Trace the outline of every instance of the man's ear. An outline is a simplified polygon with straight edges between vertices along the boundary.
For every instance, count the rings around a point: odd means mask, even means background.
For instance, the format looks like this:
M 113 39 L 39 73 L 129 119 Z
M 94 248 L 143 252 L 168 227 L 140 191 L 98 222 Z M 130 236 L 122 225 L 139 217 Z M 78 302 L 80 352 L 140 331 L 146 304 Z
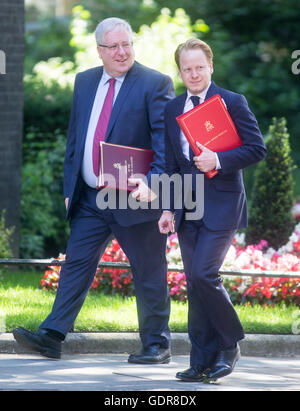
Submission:
M 98 55 L 101 60 L 102 60 L 102 53 L 101 48 L 98 44 L 97 49 Z
M 183 81 L 181 73 L 181 71 L 182 70 L 178 69 L 178 74 L 181 80 Z

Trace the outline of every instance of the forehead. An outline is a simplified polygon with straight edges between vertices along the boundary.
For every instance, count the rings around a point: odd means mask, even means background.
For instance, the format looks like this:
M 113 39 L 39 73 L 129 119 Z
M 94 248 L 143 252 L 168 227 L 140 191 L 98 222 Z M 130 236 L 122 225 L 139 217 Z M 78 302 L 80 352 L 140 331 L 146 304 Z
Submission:
M 196 65 L 194 64 L 201 65 L 206 65 L 209 63 L 207 58 L 204 52 L 200 49 L 191 49 L 189 50 L 184 50 L 181 52 L 180 59 L 180 63 L 181 67 L 191 65 Z
M 113 43 L 115 42 L 124 41 L 131 41 L 130 35 L 128 31 L 125 29 L 121 27 L 116 27 L 116 28 L 106 33 L 105 33 L 104 37 L 105 41 Z

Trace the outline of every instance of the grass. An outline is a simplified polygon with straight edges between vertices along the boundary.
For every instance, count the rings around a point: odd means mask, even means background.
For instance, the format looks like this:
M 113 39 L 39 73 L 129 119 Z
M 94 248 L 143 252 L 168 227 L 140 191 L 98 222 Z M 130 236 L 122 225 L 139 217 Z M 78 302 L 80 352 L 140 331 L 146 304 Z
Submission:
M 40 290 L 38 286 L 43 273 L 20 271 L 22 272 L 7 272 L 0 274 L 0 329 L 2 319 L 2 329 L 5 320 L 5 332 L 11 332 L 13 328 L 20 325 L 31 330 L 36 330 L 40 324 L 50 312 L 55 297 L 54 293 Z M 135 297 L 122 299 L 120 296 L 108 296 L 91 290 L 75 323 L 75 332 L 130 332 L 138 330 Z M 252 306 L 235 306 L 246 333 L 292 334 L 292 325 L 295 320 L 294 312 L 299 312 L 299 307 L 282 305 L 271 307 Z M 170 324 L 171 332 L 187 332 L 187 304 L 172 301 Z

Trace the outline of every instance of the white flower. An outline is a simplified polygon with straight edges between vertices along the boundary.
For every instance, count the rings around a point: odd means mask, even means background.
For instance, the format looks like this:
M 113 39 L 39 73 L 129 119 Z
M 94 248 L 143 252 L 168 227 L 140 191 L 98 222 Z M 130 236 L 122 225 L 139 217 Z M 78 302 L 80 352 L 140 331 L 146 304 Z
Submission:
M 236 250 L 234 246 L 232 245 L 231 245 L 228 251 L 224 261 L 224 265 L 229 265 L 233 264 L 236 258 Z
M 296 203 L 292 209 L 292 213 L 295 219 L 296 217 L 296 219 L 300 218 L 300 203 L 298 203 L 300 202 Z
M 244 247 L 245 247 L 246 243 L 245 242 L 245 233 L 237 233 L 235 236 L 236 243 L 241 246 Z

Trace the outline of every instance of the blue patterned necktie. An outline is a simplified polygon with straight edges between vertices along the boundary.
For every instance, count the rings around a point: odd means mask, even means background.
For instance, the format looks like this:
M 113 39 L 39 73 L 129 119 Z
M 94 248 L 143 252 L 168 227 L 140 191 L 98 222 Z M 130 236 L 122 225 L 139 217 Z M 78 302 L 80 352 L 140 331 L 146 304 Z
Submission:
M 196 96 L 191 96 L 190 98 L 194 106 L 195 107 L 200 104 L 200 97 Z M 190 160 L 193 161 L 193 158 L 195 155 L 193 151 L 190 146 L 189 151 Z
M 190 98 L 194 106 L 195 107 L 200 104 L 200 97 L 196 96 L 191 96 Z

